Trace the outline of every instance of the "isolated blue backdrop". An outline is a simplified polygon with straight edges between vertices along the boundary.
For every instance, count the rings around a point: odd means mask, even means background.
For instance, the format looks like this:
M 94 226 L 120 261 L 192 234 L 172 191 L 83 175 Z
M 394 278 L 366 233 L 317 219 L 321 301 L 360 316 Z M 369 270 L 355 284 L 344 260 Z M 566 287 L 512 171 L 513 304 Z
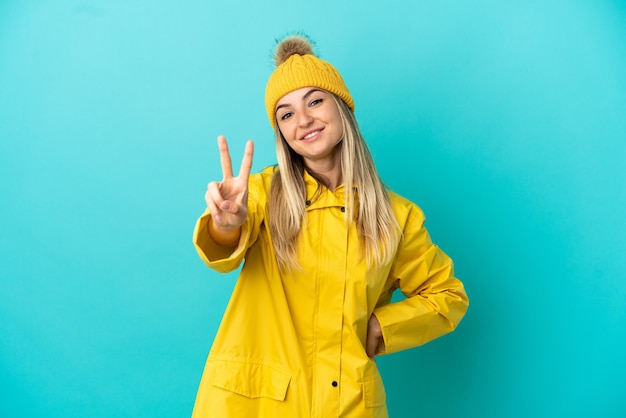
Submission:
M 455 259 L 458 276 L 465 282 L 472 304 L 458 331 L 428 345 L 380 359 L 392 417 L 626 417 L 626 326 L 626 219 L 626 9 L 624 2 L 607 0 L 502 2 L 496 0 L 419 2 L 321 0 L 316 2 L 282 2 L 102 0 L 4 1 L 0 10 L 0 417 L 184 417 L 190 414 L 204 362 L 237 275 L 218 276 L 203 265 L 190 244 L 194 220 L 204 210 L 203 195 L 207 182 L 221 177 L 214 138 L 225 133 L 238 163 L 246 139 L 256 140 L 254 171 L 275 162 L 272 134 L 263 109 L 264 84 L 272 68 L 270 57 L 275 38 L 288 31 L 304 30 L 317 41 L 320 55 L 337 65 L 355 97 L 357 116 L 387 185 L 423 206 L 432 238 Z

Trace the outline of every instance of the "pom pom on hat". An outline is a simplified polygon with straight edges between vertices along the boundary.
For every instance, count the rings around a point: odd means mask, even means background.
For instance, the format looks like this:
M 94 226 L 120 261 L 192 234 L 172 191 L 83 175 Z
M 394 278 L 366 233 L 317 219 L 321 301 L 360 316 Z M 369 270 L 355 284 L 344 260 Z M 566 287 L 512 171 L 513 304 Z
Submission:
M 312 42 L 303 35 L 295 35 L 289 37 L 278 43 L 274 56 L 274 64 L 278 67 L 294 54 L 301 55 L 315 55 L 313 48 Z
M 278 42 L 274 56 L 274 61 L 277 67 L 270 77 L 266 86 L 265 104 L 267 113 L 272 127 L 276 126 L 275 110 L 276 104 L 285 94 L 303 87 L 317 87 L 333 93 L 342 99 L 350 109 L 354 110 L 354 103 L 349 91 L 338 71 L 329 63 L 315 56 L 312 43 L 305 35 L 292 35 Z

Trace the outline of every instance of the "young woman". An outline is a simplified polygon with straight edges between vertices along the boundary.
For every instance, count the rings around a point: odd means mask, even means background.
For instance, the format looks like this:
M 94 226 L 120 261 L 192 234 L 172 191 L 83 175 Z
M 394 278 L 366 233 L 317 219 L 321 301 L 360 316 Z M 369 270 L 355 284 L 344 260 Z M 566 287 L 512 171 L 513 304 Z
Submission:
M 278 165 L 250 175 L 254 144 L 247 142 L 239 174 L 235 178 L 225 137 L 217 138 L 224 180 L 210 183 L 205 196 L 207 209 L 195 225 L 194 242 L 201 259 L 218 272 L 229 272 L 244 264 L 208 357 L 192 416 L 197 417 L 387 417 L 386 395 L 374 357 L 418 346 L 454 330 L 467 310 L 468 300 L 461 282 L 453 276 L 453 262 L 431 240 L 424 226 L 424 214 L 415 204 L 384 188 L 355 120 L 353 100 L 341 76 L 331 64 L 316 57 L 308 39 L 298 36 L 280 41 L 275 56 L 277 66 L 266 86 L 266 110 L 275 130 Z M 407 298 L 391 304 L 391 295 L 398 288 Z

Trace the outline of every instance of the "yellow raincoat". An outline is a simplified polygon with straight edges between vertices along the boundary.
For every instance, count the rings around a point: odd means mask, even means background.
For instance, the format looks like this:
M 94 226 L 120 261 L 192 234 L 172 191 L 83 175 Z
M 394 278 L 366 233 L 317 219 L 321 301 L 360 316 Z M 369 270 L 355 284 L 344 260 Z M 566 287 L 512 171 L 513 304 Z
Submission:
M 303 271 L 287 275 L 279 274 L 267 223 L 267 201 L 273 168 L 267 168 L 261 173 L 251 175 L 249 181 L 249 211 L 237 248 L 225 249 L 212 242 L 207 231 L 209 212 L 205 212 L 197 222 L 193 239 L 199 255 L 208 266 L 219 272 L 230 272 L 245 261 L 207 360 L 194 407 L 193 417 L 237 418 L 388 417 L 385 390 L 375 361 L 367 356 L 365 348 L 368 321 L 373 312 L 380 321 L 387 354 L 421 345 L 453 330 L 466 312 L 468 301 L 462 283 L 454 277 L 452 261 L 431 240 L 424 226 L 424 215 L 416 205 L 390 191 L 392 205 L 403 235 L 392 263 L 370 269 L 360 257 L 356 226 L 345 223 L 343 185 L 332 191 L 325 188 L 319 197 L 307 203 L 307 221 L 298 241 L 298 255 Z M 308 200 L 314 195 L 319 184 L 305 172 Z M 398 287 L 407 298 L 390 304 L 392 293 Z

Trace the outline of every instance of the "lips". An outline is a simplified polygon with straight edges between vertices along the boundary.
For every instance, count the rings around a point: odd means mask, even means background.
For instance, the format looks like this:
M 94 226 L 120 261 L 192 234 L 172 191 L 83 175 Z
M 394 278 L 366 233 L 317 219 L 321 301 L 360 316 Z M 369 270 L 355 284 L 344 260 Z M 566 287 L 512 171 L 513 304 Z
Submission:
M 320 134 L 322 132 L 323 128 L 319 129 L 312 130 L 306 133 L 301 139 L 302 140 L 308 140 L 313 138 Z

